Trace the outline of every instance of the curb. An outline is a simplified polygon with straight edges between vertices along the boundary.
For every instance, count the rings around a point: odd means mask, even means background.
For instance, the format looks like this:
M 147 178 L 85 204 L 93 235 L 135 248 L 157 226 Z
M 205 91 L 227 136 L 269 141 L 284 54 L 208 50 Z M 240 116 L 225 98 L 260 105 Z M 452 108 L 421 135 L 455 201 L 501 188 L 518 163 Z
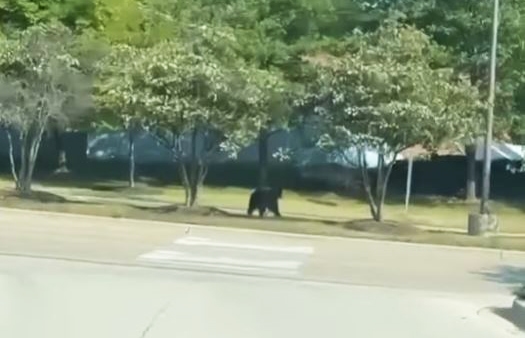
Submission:
M 512 309 L 513 315 L 514 313 L 515 318 L 525 325 L 525 300 L 520 300 L 522 299 L 515 298 L 513 302 Z

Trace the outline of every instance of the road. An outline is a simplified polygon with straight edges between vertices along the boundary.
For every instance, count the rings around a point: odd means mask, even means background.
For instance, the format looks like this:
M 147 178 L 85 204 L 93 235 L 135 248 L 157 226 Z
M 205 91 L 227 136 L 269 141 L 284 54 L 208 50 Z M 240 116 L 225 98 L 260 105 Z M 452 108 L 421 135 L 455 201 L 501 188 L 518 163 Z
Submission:
M 67 337 L 139 337 L 157 311 L 162 313 L 145 337 L 316 337 L 328 333 L 334 337 L 362 336 L 371 337 L 511 337 L 517 331 L 506 322 L 482 309 L 489 307 L 508 308 L 512 303 L 511 288 L 524 278 L 525 254 L 521 253 L 334 238 L 289 235 L 208 227 L 31 212 L 0 209 L 0 299 L 8 301 L 0 303 L 0 337 Z
M 276 279 L 267 279 L 167 270 L 123 267 L 16 257 L 0 258 L 1 267 L 0 283 L 0 336 L 14 338 L 113 338 L 118 337 L 145 338 L 256 338 L 263 337 L 288 338 L 293 337 L 316 338 L 328 335 L 333 338 L 362 337 L 378 338 L 383 337 L 403 338 L 407 337 L 498 338 L 516 337 L 506 327 L 488 317 L 477 315 L 475 306 L 452 295 L 371 287 L 326 284 Z

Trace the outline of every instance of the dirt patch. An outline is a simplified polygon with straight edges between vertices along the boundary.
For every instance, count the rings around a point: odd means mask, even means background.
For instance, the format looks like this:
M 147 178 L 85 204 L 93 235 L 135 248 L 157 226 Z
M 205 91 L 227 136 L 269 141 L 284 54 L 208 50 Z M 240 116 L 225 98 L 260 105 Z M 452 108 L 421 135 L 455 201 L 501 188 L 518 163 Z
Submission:
M 350 230 L 362 232 L 381 234 L 394 235 L 412 235 L 422 233 L 420 229 L 410 225 L 397 222 L 392 222 L 388 221 L 382 222 L 378 222 L 368 219 L 364 219 L 362 220 L 357 220 L 349 222 L 343 224 L 343 228 Z
M 230 214 L 225 211 L 219 209 L 215 207 L 204 206 L 200 206 L 188 207 L 184 205 L 178 204 L 169 205 L 157 207 L 147 207 L 139 206 L 135 207 L 136 209 L 162 214 L 172 214 L 194 216 L 230 216 Z

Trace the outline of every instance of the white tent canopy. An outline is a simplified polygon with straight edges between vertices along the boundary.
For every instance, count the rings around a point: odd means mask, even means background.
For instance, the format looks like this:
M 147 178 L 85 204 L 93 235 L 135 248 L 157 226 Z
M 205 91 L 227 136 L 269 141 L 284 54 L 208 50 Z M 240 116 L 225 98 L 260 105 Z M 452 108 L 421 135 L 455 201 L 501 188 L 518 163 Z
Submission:
M 525 146 L 521 145 L 514 144 L 501 142 L 493 142 L 491 149 L 491 157 L 492 161 L 503 160 L 516 161 L 520 161 L 524 159 L 525 151 Z M 483 138 L 480 138 L 477 143 L 476 154 L 476 161 L 483 161 L 484 157 L 484 152 L 485 146 Z

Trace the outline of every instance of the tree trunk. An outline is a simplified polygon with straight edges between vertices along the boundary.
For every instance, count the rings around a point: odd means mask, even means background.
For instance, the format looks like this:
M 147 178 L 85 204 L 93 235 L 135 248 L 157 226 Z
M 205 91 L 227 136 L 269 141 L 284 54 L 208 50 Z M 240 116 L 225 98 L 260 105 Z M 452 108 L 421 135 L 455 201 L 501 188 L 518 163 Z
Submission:
M 41 129 L 37 131 L 36 135 L 34 135 L 30 141 L 30 146 L 28 166 L 28 170 L 26 180 L 27 192 L 30 193 L 31 191 L 32 180 L 38 154 L 41 142 L 43 131 L 44 133 L 44 127 L 41 127 Z
M 65 173 L 69 172 L 69 171 L 67 167 L 67 155 L 64 146 L 63 138 L 64 134 L 57 129 L 55 129 L 53 133 L 58 159 L 58 166 L 55 172 L 58 173 Z
M 476 144 L 470 144 L 465 146 L 465 150 L 467 165 L 467 173 L 465 195 L 465 199 L 468 201 L 476 201 Z
M 258 160 L 259 172 L 258 183 L 259 189 L 268 185 L 268 143 L 269 135 L 267 130 L 261 129 L 259 133 L 258 142 Z
M 20 171 L 18 174 L 18 181 L 19 179 L 18 189 L 22 194 L 27 195 L 31 193 L 33 174 L 44 130 L 44 126 L 40 125 L 32 128 L 26 133 L 22 134 L 21 151 L 21 162 Z
M 187 207 L 192 207 L 197 203 L 199 184 L 200 177 L 199 176 L 199 163 L 197 153 L 197 143 L 198 129 L 195 127 L 192 131 L 191 142 L 191 156 L 190 163 L 189 186 L 189 199 L 187 203 Z
M 378 154 L 378 165 L 375 186 L 375 195 L 372 191 L 372 182 L 370 182 L 370 178 L 368 172 L 368 168 L 364 151 L 359 150 L 358 156 L 361 169 L 364 188 L 368 200 L 372 218 L 378 222 L 382 222 L 384 215 L 384 206 L 389 178 L 395 161 L 395 157 L 385 168 L 384 154 Z
M 19 185 L 19 181 L 17 173 L 15 160 L 14 157 L 14 149 L 12 137 L 10 129 L 6 129 L 7 139 L 8 139 L 9 155 L 10 167 L 12 176 L 15 183 L 15 189 L 17 189 L 18 191 Z
M 395 163 L 396 154 L 394 154 L 394 157 L 390 163 L 386 166 L 386 172 L 382 170 L 381 186 L 381 190 L 378 202 L 377 203 L 377 214 L 375 220 L 379 222 L 383 222 L 383 213 L 386 196 L 388 184 L 392 169 Z M 384 159 L 384 155 L 379 155 L 382 157 L 383 167 L 385 162 Z
M 17 188 L 21 193 L 24 189 L 24 184 L 26 179 L 27 165 L 27 143 L 26 145 L 27 140 L 27 136 L 23 133 L 21 133 L 20 136 L 20 168 L 18 174 L 18 181 Z
M 358 150 L 358 154 L 359 164 L 361 170 L 363 185 L 369 205 L 371 214 L 374 219 L 376 219 L 377 211 L 377 206 L 374 197 L 372 193 L 372 189 L 370 179 L 368 173 L 368 168 L 366 160 L 365 152 L 361 150 Z
M 134 189 L 135 185 L 135 137 L 133 129 L 129 129 L 128 132 L 128 142 L 129 146 L 128 150 L 129 168 L 129 187 Z
M 378 153 L 378 158 L 376 172 L 377 172 L 376 177 L 375 187 L 376 191 L 376 201 L 380 200 L 382 194 L 383 184 L 384 162 L 384 157 L 383 155 Z
M 184 189 L 185 195 L 184 205 L 189 207 L 190 203 L 190 195 L 189 186 L 190 186 L 187 172 L 186 167 L 186 166 L 183 160 L 181 159 L 179 163 L 179 173 L 181 178 L 181 182 Z

